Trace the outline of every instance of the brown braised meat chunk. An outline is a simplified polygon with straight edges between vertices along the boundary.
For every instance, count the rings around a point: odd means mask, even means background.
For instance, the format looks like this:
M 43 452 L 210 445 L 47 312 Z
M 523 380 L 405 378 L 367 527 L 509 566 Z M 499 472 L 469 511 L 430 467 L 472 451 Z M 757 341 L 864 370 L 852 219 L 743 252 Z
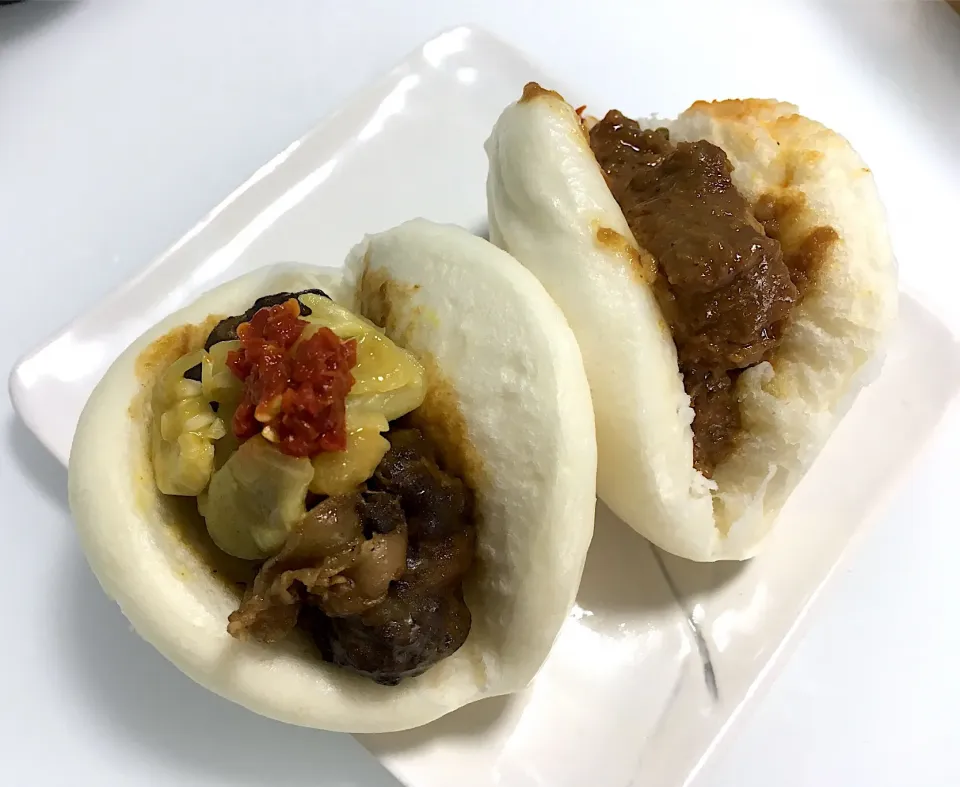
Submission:
M 433 450 L 417 429 L 403 429 L 386 434 L 392 444 L 367 486 L 352 494 L 326 499 L 310 509 L 278 555 L 266 562 L 227 626 L 232 636 L 269 643 L 283 638 L 300 622 L 316 641 L 325 658 L 389 686 L 420 673 L 460 648 L 469 633 L 471 615 L 462 598 L 462 582 L 473 561 L 476 534 L 472 496 L 463 482 L 438 468 Z
M 361 498 L 358 510 L 364 534 L 368 539 L 375 533 L 388 533 L 406 525 L 406 520 L 399 499 L 396 495 L 387 492 L 366 490 L 361 493 Z
M 642 130 L 637 123 L 614 110 L 591 129 L 589 142 L 637 241 L 652 253 L 658 264 L 658 278 L 654 286 L 661 308 L 671 327 L 686 388 L 694 410 L 694 465 L 708 476 L 730 451 L 739 426 L 739 410 L 733 389 L 738 372 L 767 358 L 780 341 L 785 321 L 799 296 L 777 240 L 768 237 L 731 181 L 732 166 L 722 149 L 706 141 L 671 143 L 666 130 Z
M 239 639 L 253 639 L 266 643 L 276 642 L 289 634 L 297 623 L 302 605 L 307 601 L 330 615 L 355 615 L 380 603 L 386 598 L 390 583 L 404 574 L 407 548 L 406 528 L 402 525 L 387 534 L 377 533 L 368 539 L 364 537 L 358 510 L 361 506 L 360 492 L 327 499 L 311 509 L 290 535 L 281 551 L 264 563 L 237 610 L 230 615 L 227 631 Z
M 440 470 L 434 451 L 418 429 L 404 429 L 387 433 L 391 446 L 368 485 L 376 491 L 367 494 L 388 495 L 399 501 L 405 518 L 409 539 L 404 575 L 392 585 L 386 600 L 363 614 L 329 620 L 329 648 L 331 660 L 389 686 L 420 673 L 460 648 L 469 633 L 471 618 L 462 596 L 462 580 L 473 561 L 476 534 L 471 494 L 462 481 Z
M 456 651 L 465 641 L 471 625 L 470 613 L 464 602 L 459 588 L 436 594 L 422 594 L 402 582 L 397 591 L 391 593 L 386 601 L 363 615 L 330 619 L 330 636 L 331 660 L 386 685 L 396 685 L 401 679 L 418 675 L 434 664 Z
M 391 447 L 377 468 L 370 486 L 398 496 L 406 518 L 412 539 L 433 539 L 448 535 L 461 528 L 470 507 L 469 492 L 461 481 L 439 469 L 434 451 L 418 429 L 403 429 L 387 433 Z

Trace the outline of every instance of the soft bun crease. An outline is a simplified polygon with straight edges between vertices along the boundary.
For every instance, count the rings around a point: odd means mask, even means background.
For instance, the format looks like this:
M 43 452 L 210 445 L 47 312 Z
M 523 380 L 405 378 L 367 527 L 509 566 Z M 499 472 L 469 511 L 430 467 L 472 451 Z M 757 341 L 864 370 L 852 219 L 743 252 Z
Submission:
M 558 94 L 530 84 L 519 101 L 504 110 L 486 144 L 489 161 L 487 192 L 491 239 L 531 270 L 563 309 L 580 343 L 595 403 L 599 462 L 598 494 L 629 525 L 667 551 L 698 561 L 748 558 L 756 553 L 784 502 L 808 468 L 863 381 L 868 362 L 877 357 L 897 310 L 896 271 L 883 211 L 870 170 L 843 137 L 798 113 L 796 106 L 771 100 L 698 101 L 673 121 L 640 121 L 645 128 L 669 127 L 671 141 L 707 140 L 723 148 L 733 166 L 733 183 L 752 205 L 765 195 L 792 207 L 782 241 L 786 249 L 816 227 L 831 226 L 840 237 L 826 253 L 812 288 L 793 310 L 783 341 L 770 359 L 741 373 L 736 385 L 742 428 L 734 449 L 708 480 L 693 468 L 692 411 L 678 368 L 676 349 L 651 287 L 657 264 L 636 242 L 592 152 L 581 117 Z
M 532 679 L 545 658 L 573 602 L 593 528 L 596 460 L 593 412 L 578 345 L 560 310 L 533 276 L 501 250 L 459 228 L 416 220 L 367 238 L 352 251 L 343 270 L 286 264 L 258 270 L 215 289 L 145 333 L 114 363 L 87 403 L 72 447 L 69 472 L 70 504 L 85 553 L 104 590 L 115 599 L 138 633 L 198 684 L 266 716 L 301 725 L 346 732 L 386 732 L 421 725 L 474 700 L 519 690 Z M 322 661 L 311 644 L 296 637 L 268 646 L 233 639 L 227 632 L 227 618 L 239 599 L 212 571 L 208 555 L 183 539 L 184 499 L 164 498 L 154 484 L 149 452 L 151 386 L 168 364 L 200 345 L 217 317 L 241 313 L 260 295 L 319 286 L 339 302 L 381 324 L 391 338 L 417 355 L 427 368 L 429 391 L 417 417 L 448 463 L 474 489 L 479 523 L 476 565 L 464 586 L 474 623 L 463 647 L 422 675 L 388 688 Z

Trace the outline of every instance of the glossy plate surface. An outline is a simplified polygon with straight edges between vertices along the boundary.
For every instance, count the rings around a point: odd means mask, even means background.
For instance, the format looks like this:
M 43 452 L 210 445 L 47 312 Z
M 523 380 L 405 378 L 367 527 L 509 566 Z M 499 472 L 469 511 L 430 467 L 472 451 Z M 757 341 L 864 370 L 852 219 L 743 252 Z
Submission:
M 902 317 L 880 377 L 860 396 L 789 503 L 763 556 L 746 564 L 697 565 L 660 554 L 599 505 L 596 534 L 576 606 L 540 676 L 522 695 L 478 703 L 416 731 L 359 738 L 396 776 L 412 787 L 628 784 L 668 786 L 692 783 L 717 742 L 768 677 L 827 578 L 934 430 L 960 385 L 960 351 L 951 333 L 909 296 L 901 297 Z M 86 398 L 113 359 L 142 331 L 215 285 L 260 266 L 285 259 L 335 266 L 364 232 L 379 231 L 417 214 L 484 231 L 486 162 L 482 144 L 500 111 L 530 78 L 556 86 L 514 50 L 480 31 L 459 27 L 432 40 L 326 122 L 274 158 L 142 274 L 21 361 L 10 378 L 14 404 L 25 422 L 60 460 L 66 462 L 75 425 Z

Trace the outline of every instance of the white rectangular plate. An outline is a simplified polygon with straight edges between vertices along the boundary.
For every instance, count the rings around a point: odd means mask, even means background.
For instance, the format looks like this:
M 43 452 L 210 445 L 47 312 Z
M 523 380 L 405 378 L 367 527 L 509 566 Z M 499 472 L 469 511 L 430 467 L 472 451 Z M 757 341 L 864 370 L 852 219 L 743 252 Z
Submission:
M 577 604 L 540 676 L 523 694 L 479 703 L 415 731 L 359 738 L 397 777 L 413 787 L 520 785 L 678 785 L 691 782 L 736 715 L 763 682 L 852 539 L 864 526 L 932 433 L 960 385 L 960 351 L 951 333 L 911 298 L 903 296 L 901 320 L 880 378 L 861 395 L 786 508 L 764 555 L 746 564 L 697 565 L 659 554 L 600 505 L 597 526 Z M 481 231 L 485 225 L 485 157 L 482 145 L 500 111 L 530 78 L 555 86 L 510 47 L 479 31 L 459 27 L 432 40 L 333 117 L 273 159 L 143 273 L 20 362 L 10 380 L 16 410 L 45 445 L 65 463 L 78 416 L 90 392 L 114 358 L 142 331 L 219 283 L 265 264 L 291 260 L 337 265 L 360 236 L 420 215 Z

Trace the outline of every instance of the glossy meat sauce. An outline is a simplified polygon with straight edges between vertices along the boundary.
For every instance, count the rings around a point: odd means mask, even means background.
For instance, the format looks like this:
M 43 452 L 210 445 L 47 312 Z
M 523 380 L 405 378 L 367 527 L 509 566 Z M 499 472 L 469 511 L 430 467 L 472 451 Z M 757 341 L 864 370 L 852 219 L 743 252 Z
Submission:
M 801 294 L 797 285 L 808 286 L 818 260 L 837 237 L 831 228 L 818 228 L 809 238 L 804 253 L 785 258 L 779 240 L 767 233 L 731 180 L 732 167 L 723 150 L 707 141 L 671 143 L 666 129 L 646 130 L 614 109 L 590 130 L 590 145 L 636 239 L 657 260 L 656 296 L 673 334 L 684 384 L 693 408 L 694 466 L 709 477 L 732 449 L 741 423 L 734 387 L 738 374 L 744 369 L 769 358 L 781 340 L 786 323 Z M 772 201 L 765 205 L 772 230 L 776 212 Z
M 391 445 L 370 479 L 349 494 L 308 499 L 309 510 L 290 535 L 279 553 L 260 565 L 239 561 L 219 552 L 207 538 L 200 538 L 213 571 L 246 588 L 238 609 L 229 616 L 228 631 L 239 639 L 276 643 L 298 627 L 312 636 L 324 658 L 388 686 L 417 675 L 460 648 L 469 633 L 472 618 L 463 598 L 462 582 L 475 557 L 476 531 L 473 494 L 463 481 L 440 468 L 434 448 L 418 429 L 400 427 L 397 421 L 386 435 Z M 353 342 L 341 342 L 318 331 L 324 345 L 294 344 L 303 328 L 301 317 L 311 313 L 298 297 L 307 292 L 327 297 L 319 290 L 278 294 L 259 299 L 246 313 L 220 321 L 207 339 L 207 349 L 218 342 L 240 339 L 244 351 L 231 358 L 230 367 L 247 382 L 256 366 L 256 386 L 247 386 L 251 413 L 281 390 L 320 392 L 340 405 L 352 382 Z M 308 426 L 322 424 L 306 442 L 303 423 L 277 430 L 278 436 L 298 439 L 278 441 L 278 448 L 302 455 L 301 442 L 312 449 L 331 450 L 320 442 L 331 439 L 343 425 L 343 418 L 329 419 L 328 409 L 302 407 L 299 398 L 291 408 L 279 407 L 275 416 L 288 412 Z M 283 423 L 276 417 L 266 420 L 267 427 Z M 186 374 L 199 379 L 199 366 Z M 308 351 L 323 359 L 299 357 Z M 257 572 L 250 583 L 249 570 Z

